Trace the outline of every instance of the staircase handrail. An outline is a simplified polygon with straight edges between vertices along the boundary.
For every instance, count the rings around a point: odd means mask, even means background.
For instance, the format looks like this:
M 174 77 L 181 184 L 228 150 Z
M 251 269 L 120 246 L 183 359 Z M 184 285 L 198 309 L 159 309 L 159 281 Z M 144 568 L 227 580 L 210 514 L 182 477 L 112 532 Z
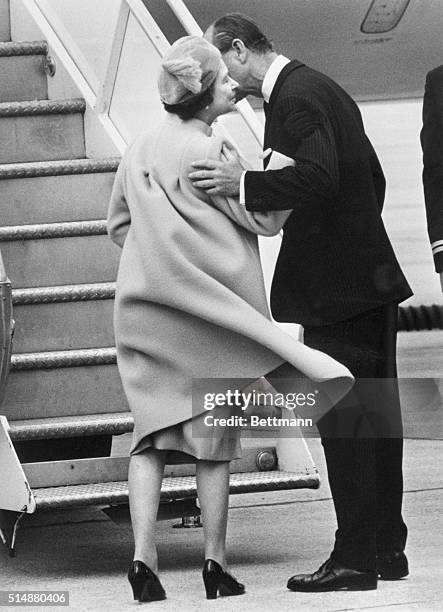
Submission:
M 0 253 L 0 406 L 4 395 L 7 380 L 9 373 L 12 348 L 12 339 L 14 324 L 12 316 L 12 293 L 10 280 L 7 275 L 1 252 Z
M 1 250 L 0 253 L 0 283 L 9 283 L 9 281 L 8 277 L 6 273 L 6 270 L 1 253 Z
M 121 155 L 129 142 L 123 133 L 122 127 L 109 113 L 113 95 L 115 91 L 126 34 L 130 17 L 134 19 L 142 31 L 161 57 L 170 48 L 170 43 L 142 0 L 121 0 L 118 14 L 104 76 L 92 86 L 94 79 L 87 61 L 80 48 L 72 38 L 50 5 L 42 0 L 22 0 L 24 6 L 39 26 L 46 40 L 74 77 L 77 85 L 90 108 L 94 110 L 99 121 Z M 201 36 L 203 32 L 182 0 L 167 0 L 168 5 L 189 34 Z M 237 102 L 237 108 L 257 142 L 262 145 L 264 130 L 263 125 L 246 99 Z M 222 124 L 220 127 L 233 142 L 237 144 Z

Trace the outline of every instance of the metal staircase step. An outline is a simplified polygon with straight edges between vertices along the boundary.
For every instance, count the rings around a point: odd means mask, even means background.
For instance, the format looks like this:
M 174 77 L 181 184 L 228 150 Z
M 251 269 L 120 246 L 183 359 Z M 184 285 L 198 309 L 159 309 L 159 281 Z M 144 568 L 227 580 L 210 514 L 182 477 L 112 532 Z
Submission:
M 6 387 L 4 400 L 2 406 L 2 413 L 10 420 L 19 420 L 80 415 L 97 414 L 127 411 L 128 407 L 116 366 L 116 348 L 96 348 L 92 349 L 52 351 L 18 354 L 13 354 L 11 360 L 11 370 Z
M 97 348 L 95 349 L 52 351 L 18 354 L 13 354 L 11 360 L 11 370 L 6 387 L 4 400 L 2 406 L 2 413 L 10 420 L 19 420 L 79 415 L 98 414 L 114 412 L 126 412 L 128 408 L 117 369 L 115 348 Z
M 18 353 L 67 349 L 93 348 L 99 346 L 110 346 L 114 345 L 113 320 L 113 300 L 115 292 L 115 283 L 93 283 L 73 285 L 20 289 L 13 290 L 12 298 L 14 310 L 15 327 L 14 338 L 14 352 Z
M 83 284 L 13 290 L 12 300 L 14 307 L 15 330 L 14 335 L 14 349 L 16 353 L 69 349 L 92 348 L 98 346 L 109 346 L 114 344 L 113 323 L 113 301 L 115 290 L 115 283 Z
M 83 415 L 127 411 L 128 407 L 115 362 L 115 351 L 108 349 L 112 354 L 102 361 L 96 359 L 94 355 L 97 351 L 91 351 L 88 360 L 73 359 L 70 366 L 60 358 L 60 352 L 56 352 L 56 358 L 46 363 L 46 369 L 37 369 L 43 363 L 38 354 L 36 359 L 26 360 L 20 364 L 21 368 L 17 370 L 17 355 L 13 356 L 15 370 L 10 373 L 7 383 L 1 411 L 9 420 L 16 420 Z M 72 351 L 78 354 L 82 351 Z
M 12 372 L 26 370 L 47 370 L 85 366 L 92 366 L 114 364 L 116 363 L 116 351 L 114 347 L 73 350 L 50 351 L 30 353 L 12 354 L 10 368 Z
M 52 115 L 68 115 L 76 113 L 84 114 L 86 107 L 84 99 L 80 98 L 65 100 L 38 100 L 16 101 L 0 104 L 0 118 L 11 117 L 39 116 Z
M 120 158 L 114 157 L 99 159 L 71 159 L 35 162 L 23 163 L 14 163 L 0 164 L 0 180 L 54 176 L 97 173 L 108 172 L 114 172 L 118 167 Z
M 12 298 L 14 306 L 21 306 L 33 304 L 45 304 L 63 302 L 72 302 L 98 300 L 105 300 L 114 298 L 115 290 L 115 283 L 92 283 L 90 284 L 64 285 L 38 288 L 16 289 L 12 290 Z
M 34 41 L 32 42 L 0 42 L 0 102 L 9 102 L 39 99 L 37 100 L 47 99 L 48 95 L 47 76 L 45 72 L 45 58 L 49 48 L 45 41 Z M 4 25 L 1 18 L 2 10 L 0 4 L 0 41 L 5 35 L 9 37 L 9 33 L 1 35 Z
M 2 225 L 34 224 L 54 222 L 65 222 L 83 220 L 105 219 L 107 213 L 107 209 L 116 170 L 119 163 L 119 158 L 107 158 L 103 159 L 85 159 L 0 165 L 0 187 L 3 201 L 8 204 L 2 207 Z
M 39 224 L 27 224 L 12 226 L 4 226 L 0 227 L 0 242 L 31 240 L 37 240 L 55 238 L 65 238 L 104 235 L 107 235 L 106 220 L 101 219 L 99 220 L 78 221 L 66 222 L 58 222 Z
M 15 329 L 14 334 L 14 351 L 18 353 L 70 349 L 93 348 L 97 346 L 109 346 L 115 343 L 113 327 L 113 309 L 114 305 L 112 300 L 99 300 L 95 301 L 63 302 L 23 306 L 14 306 Z
M 129 452 L 131 436 L 125 435 L 126 445 L 123 454 L 113 454 L 104 456 L 23 462 L 22 466 L 29 484 L 32 489 L 66 486 L 101 484 L 105 482 L 127 482 L 130 457 Z M 269 446 L 262 443 L 249 447 L 244 439 L 242 457 L 230 462 L 230 474 L 278 470 L 276 448 L 273 440 Z M 167 465 L 164 472 L 164 478 L 196 476 L 195 463 Z M 317 472 L 313 465 L 311 469 L 301 464 L 299 469 L 293 469 L 294 472 L 310 473 L 314 476 L 318 476 Z M 23 443 L 20 441 L 13 442 L 16 447 Z M 64 439 L 59 437 L 58 442 Z M 92 437 L 97 440 L 97 435 Z
M 80 221 L 43 224 L 31 224 L 0 227 L 0 243 L 10 278 L 15 286 L 22 287 L 46 285 L 54 283 L 77 283 L 83 280 L 92 282 L 104 275 L 115 279 L 115 265 L 119 252 L 107 237 L 106 220 Z M 94 264 L 98 255 L 105 259 Z M 77 241 L 81 238 L 90 240 Z M 43 278 L 50 282 L 42 282 Z M 85 278 L 89 274 L 91 278 Z M 74 273 L 75 278 L 71 278 Z
M 17 57 L 39 55 L 46 55 L 48 52 L 48 46 L 47 42 L 43 40 L 37 41 L 14 41 L 0 42 L 0 57 Z
M 18 421 L 9 421 L 10 428 L 9 433 L 12 440 L 17 441 L 80 436 L 105 435 L 118 435 L 133 431 L 133 418 L 130 412 L 123 412 L 121 413 L 114 413 L 94 414 L 79 416 L 80 415 L 62 417 L 58 416 L 49 418 L 17 420 Z
M 37 511 L 89 506 L 90 505 L 117 504 L 128 503 L 128 482 L 122 481 L 70 486 L 53 487 L 33 489 Z M 314 474 L 308 474 L 278 471 L 266 471 L 262 472 L 235 473 L 230 475 L 230 494 L 236 494 L 258 492 L 264 492 L 272 490 L 283 490 L 306 487 L 316 488 L 318 484 L 318 477 Z M 160 499 L 163 502 L 171 500 L 191 498 L 196 497 L 197 493 L 195 476 L 163 478 Z
M 85 110 L 85 102 L 81 98 L 71 100 L 47 100 L 0 103 L 0 141 L 6 145 L 0 149 L 0 163 L 6 163 L 68 159 L 85 157 L 85 147 L 83 121 L 83 114 Z
M 5 241 L 0 243 L 5 266 L 14 288 L 20 288 L 82 283 L 111 282 L 116 279 L 120 249 L 113 244 L 107 235 L 91 236 L 86 235 L 69 238 L 36 239 Z

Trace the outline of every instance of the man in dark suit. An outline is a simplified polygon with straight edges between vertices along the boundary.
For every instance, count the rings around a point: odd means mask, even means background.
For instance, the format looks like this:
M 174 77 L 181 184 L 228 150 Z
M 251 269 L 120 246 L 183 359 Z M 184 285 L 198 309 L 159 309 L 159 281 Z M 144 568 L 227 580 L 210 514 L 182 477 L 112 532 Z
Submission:
M 238 13 L 219 18 L 205 34 L 220 50 L 231 75 L 238 83 L 242 92 L 264 98 L 266 120 L 264 148 L 272 150 L 270 157 L 295 160 L 285 167 L 266 171 L 243 171 L 233 153 L 227 161 L 197 160 L 190 176 L 195 185 L 213 194 L 236 196 L 252 211 L 294 210 L 287 221 L 272 284 L 271 307 L 275 320 L 301 323 L 304 327 L 305 344 L 329 354 L 346 365 L 357 379 L 354 390 L 360 412 L 365 415 L 364 379 L 396 379 L 395 342 L 398 303 L 411 295 L 411 290 L 400 269 L 381 219 L 386 181 L 375 152 L 365 133 L 358 107 L 345 91 L 329 78 L 296 60 L 291 61 L 275 52 L 270 42 L 253 21 Z M 338 524 L 334 549 L 329 559 L 315 573 L 292 576 L 287 587 L 296 591 L 321 591 L 341 589 L 376 589 L 378 579 L 398 579 L 408 574 L 408 564 L 404 552 L 407 530 L 402 518 L 402 438 L 370 435 L 345 437 L 346 415 L 355 420 L 355 408 L 346 399 L 318 422 Z M 394 419 L 401 420 L 398 396 L 395 392 L 389 409 Z
M 443 292 L 443 65 L 429 72 L 426 77 L 426 82 L 423 103 L 423 127 L 421 133 L 421 142 L 423 153 L 423 181 L 428 231 L 434 260 L 435 270 L 440 276 L 441 287 Z

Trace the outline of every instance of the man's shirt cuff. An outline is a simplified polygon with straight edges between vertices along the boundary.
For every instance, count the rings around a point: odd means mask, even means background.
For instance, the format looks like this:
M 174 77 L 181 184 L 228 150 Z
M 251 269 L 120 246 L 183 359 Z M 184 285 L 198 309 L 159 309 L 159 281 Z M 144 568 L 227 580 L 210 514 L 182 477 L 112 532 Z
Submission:
M 246 171 L 243 171 L 240 180 L 239 199 L 239 203 L 243 205 L 246 205 L 245 198 L 245 177 Z
M 438 274 L 443 271 L 443 239 L 435 241 L 431 244 L 433 259 L 434 257 L 435 270 Z

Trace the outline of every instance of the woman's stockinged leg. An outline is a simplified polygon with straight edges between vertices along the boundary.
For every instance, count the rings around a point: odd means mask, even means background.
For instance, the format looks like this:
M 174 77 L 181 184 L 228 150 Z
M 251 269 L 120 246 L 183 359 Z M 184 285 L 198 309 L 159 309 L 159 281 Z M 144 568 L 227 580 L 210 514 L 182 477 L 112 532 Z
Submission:
M 131 520 L 135 543 L 134 560 L 140 560 L 156 573 L 158 564 L 155 540 L 155 529 L 159 504 L 161 487 L 166 457 L 165 452 L 154 449 L 149 449 L 145 452 L 131 456 L 129 471 L 129 497 Z
M 201 507 L 205 542 L 205 558 L 214 560 L 226 569 L 226 539 L 229 492 L 229 462 L 205 461 L 199 460 L 196 465 L 198 499 Z

